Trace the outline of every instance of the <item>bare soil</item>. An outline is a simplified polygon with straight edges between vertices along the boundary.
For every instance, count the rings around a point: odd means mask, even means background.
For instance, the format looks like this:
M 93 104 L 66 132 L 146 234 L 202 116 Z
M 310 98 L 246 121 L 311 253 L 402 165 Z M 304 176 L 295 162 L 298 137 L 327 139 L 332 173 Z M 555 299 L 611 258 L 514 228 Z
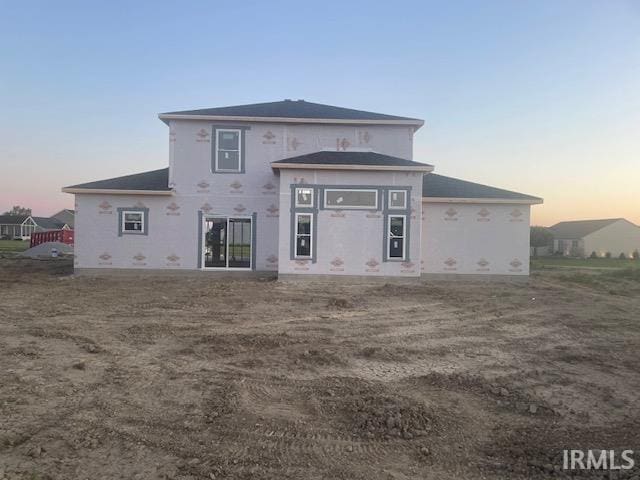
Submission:
M 321 479 L 467 479 L 559 478 L 563 448 L 634 449 L 640 461 L 640 282 L 635 275 L 591 274 L 545 271 L 533 275 L 528 284 L 490 283 L 422 283 L 410 286 L 374 284 L 308 283 L 155 276 L 76 278 L 68 261 L 0 259 L 0 479 Z M 637 478 L 638 470 L 615 473 L 613 478 Z M 572 476 L 609 478 L 609 473 L 591 472 Z

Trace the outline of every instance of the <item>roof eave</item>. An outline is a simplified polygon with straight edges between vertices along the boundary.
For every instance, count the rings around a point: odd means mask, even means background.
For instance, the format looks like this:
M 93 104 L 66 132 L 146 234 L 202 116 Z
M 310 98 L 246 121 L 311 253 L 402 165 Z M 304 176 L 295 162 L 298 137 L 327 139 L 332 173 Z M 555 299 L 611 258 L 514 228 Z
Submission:
M 543 204 L 543 198 L 530 198 L 532 199 L 524 198 L 513 199 L 503 198 L 471 198 L 449 197 L 422 197 L 422 203 L 462 203 L 475 204 L 479 203 L 488 204 L 530 204 L 528 205 Z
M 102 194 L 125 195 L 145 195 L 166 196 L 170 196 L 174 194 L 174 190 L 138 190 L 116 189 L 98 189 L 88 188 L 66 187 L 61 189 L 62 193 L 79 194 Z
M 358 170 L 381 171 L 418 171 L 427 173 L 433 171 L 434 167 L 426 164 L 423 166 L 404 166 L 382 165 L 362 165 L 340 164 L 314 164 L 310 163 L 306 164 L 288 163 L 279 163 L 273 162 L 271 165 L 273 169 L 296 169 L 319 170 Z
M 310 123 L 329 124 L 344 124 L 367 125 L 384 125 L 413 126 L 416 130 L 424 125 L 424 121 L 419 119 L 381 119 L 377 120 L 367 119 L 336 119 L 314 118 L 278 117 L 233 116 L 219 115 L 193 115 L 164 113 L 157 116 L 168 125 L 168 120 L 229 121 L 262 122 L 265 123 L 291 123 L 306 124 Z

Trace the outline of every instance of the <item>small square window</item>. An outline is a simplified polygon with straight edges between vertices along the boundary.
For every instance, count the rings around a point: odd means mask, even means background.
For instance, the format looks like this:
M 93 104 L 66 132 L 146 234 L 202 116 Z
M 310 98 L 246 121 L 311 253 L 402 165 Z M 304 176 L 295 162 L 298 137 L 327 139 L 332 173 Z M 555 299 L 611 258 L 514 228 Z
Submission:
M 389 209 L 406 209 L 407 205 L 406 191 L 402 190 L 389 190 Z
M 145 233 L 145 213 L 141 211 L 122 211 L 122 232 L 127 233 Z
M 295 207 L 313 207 L 313 194 L 314 192 L 312 188 L 295 188 Z

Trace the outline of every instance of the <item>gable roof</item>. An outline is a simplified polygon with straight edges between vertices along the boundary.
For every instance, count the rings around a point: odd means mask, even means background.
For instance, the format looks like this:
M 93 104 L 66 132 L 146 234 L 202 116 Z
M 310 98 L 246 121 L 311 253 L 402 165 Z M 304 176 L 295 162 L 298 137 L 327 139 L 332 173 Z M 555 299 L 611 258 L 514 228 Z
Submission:
M 0 215 L 0 224 L 7 225 L 21 225 L 26 219 L 30 217 L 29 215 Z
M 328 169 L 401 170 L 431 171 L 433 166 L 415 161 L 373 152 L 347 151 L 321 151 L 271 162 L 272 168 L 301 168 Z
M 67 224 L 55 218 L 43 217 L 32 217 L 37 226 L 44 229 L 53 230 L 58 230 L 63 228 Z
M 331 123 L 347 123 L 351 122 L 360 123 L 378 123 L 414 125 L 418 127 L 423 125 L 423 120 L 412 118 L 378 113 L 298 100 L 287 100 L 282 101 L 200 109 L 169 112 L 158 114 L 162 120 L 186 118 L 215 118 L 224 119 L 228 117 L 233 120 L 250 119 L 257 121 L 266 121 L 265 119 L 273 121 L 315 120 L 334 121 Z
M 433 201 L 448 199 L 501 200 L 517 201 L 523 203 L 543 203 L 541 198 L 512 191 L 458 179 L 450 177 L 431 173 L 423 177 L 423 198 L 429 199 Z
M 620 220 L 625 220 L 622 218 L 614 218 L 610 219 L 585 220 L 573 221 L 566 221 L 557 223 L 550 228 L 556 239 L 580 239 L 605 227 Z
M 95 193 L 103 191 L 111 191 L 108 193 L 128 193 L 133 194 L 138 193 L 151 194 L 149 193 L 164 194 L 170 194 L 171 190 L 168 185 L 168 168 L 161 169 L 102 180 L 69 186 L 62 189 L 63 192 L 70 193 Z

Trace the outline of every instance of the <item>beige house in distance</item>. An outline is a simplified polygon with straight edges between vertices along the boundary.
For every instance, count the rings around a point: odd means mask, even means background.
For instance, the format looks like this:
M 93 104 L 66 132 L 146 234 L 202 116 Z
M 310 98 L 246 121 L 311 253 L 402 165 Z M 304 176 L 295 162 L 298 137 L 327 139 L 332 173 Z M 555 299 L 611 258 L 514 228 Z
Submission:
M 553 251 L 566 256 L 576 256 L 589 257 L 594 251 L 597 256 L 602 257 L 609 253 L 614 257 L 618 257 L 622 254 L 630 258 L 636 250 L 640 250 L 640 227 L 623 218 L 571 221 L 564 221 L 550 227 L 554 237 Z

